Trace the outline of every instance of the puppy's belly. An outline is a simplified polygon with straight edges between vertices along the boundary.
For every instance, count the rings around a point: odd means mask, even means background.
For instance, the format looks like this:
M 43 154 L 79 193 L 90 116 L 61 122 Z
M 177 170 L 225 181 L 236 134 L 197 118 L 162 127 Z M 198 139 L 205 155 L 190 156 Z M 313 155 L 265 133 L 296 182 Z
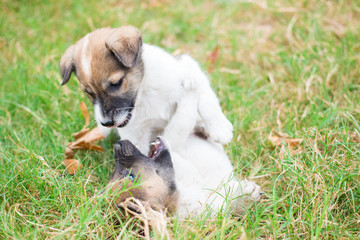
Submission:
M 179 191 L 179 209 L 178 213 L 181 218 L 196 215 L 208 207 L 212 208 L 212 213 L 216 213 L 224 204 L 224 198 L 218 196 L 217 192 L 218 192 L 224 195 L 224 188 L 220 187 L 231 178 L 233 169 L 231 164 L 221 146 L 212 143 L 197 137 L 191 136 L 188 140 L 185 148 L 178 152 L 171 152 L 172 156 L 177 186 Z
M 196 166 L 186 159 L 185 159 L 180 155 L 176 153 L 172 153 L 172 158 L 175 172 L 175 176 L 177 188 L 179 193 L 179 201 L 178 214 L 180 218 L 185 218 L 189 216 L 198 214 L 202 209 L 202 204 L 206 201 L 207 193 L 203 190 L 203 186 L 201 176 Z

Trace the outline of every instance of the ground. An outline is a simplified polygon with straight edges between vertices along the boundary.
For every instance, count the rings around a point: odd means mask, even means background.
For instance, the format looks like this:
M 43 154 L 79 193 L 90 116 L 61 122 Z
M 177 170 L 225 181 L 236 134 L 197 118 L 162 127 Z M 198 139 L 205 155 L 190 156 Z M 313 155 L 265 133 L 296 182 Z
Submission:
M 136 238 L 130 227 L 124 228 L 124 222 L 116 225 L 114 211 L 105 200 L 93 198 L 106 184 L 113 168 L 112 143 L 116 140 L 114 136 L 100 143 L 106 153 L 90 151 L 77 152 L 76 156 L 84 165 L 83 169 L 72 177 L 66 174 L 63 162 L 65 145 L 72 140 L 71 134 L 81 129 L 84 123 L 78 103 L 84 100 L 92 112 L 91 105 L 80 89 L 74 76 L 65 87 L 60 87 L 59 60 L 66 48 L 88 32 L 104 26 L 115 27 L 130 24 L 142 29 L 144 42 L 158 45 L 173 53 L 188 53 L 198 60 L 211 79 L 211 84 L 219 97 L 223 110 L 234 126 L 234 139 L 226 148 L 239 176 L 256 181 L 265 192 L 265 196 L 242 217 L 220 216 L 211 219 L 204 217 L 181 222 L 173 220 L 168 225 L 169 233 L 176 239 L 356 239 L 360 236 L 360 164 L 360 3 L 356 0 L 323 1 L 319 0 L 277 1 L 255 0 L 176 1 L 164 0 L 140 1 L 107 1 L 85 0 L 47 1 L 41 0 L 23 1 L 1 0 L 0 5 L 0 134 L 0 239 L 70 239 Z

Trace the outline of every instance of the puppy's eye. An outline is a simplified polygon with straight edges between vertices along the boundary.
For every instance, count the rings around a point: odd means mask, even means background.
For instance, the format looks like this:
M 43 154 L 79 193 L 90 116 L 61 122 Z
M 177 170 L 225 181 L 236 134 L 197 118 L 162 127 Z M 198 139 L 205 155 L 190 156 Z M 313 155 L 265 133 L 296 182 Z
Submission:
M 83 89 L 84 92 L 90 97 L 94 99 L 95 99 L 96 96 L 94 95 L 96 94 L 86 89 Z
M 126 169 L 124 173 L 123 171 L 123 175 L 126 179 L 127 176 L 131 181 L 134 181 L 135 177 L 135 175 L 130 171 L 133 169 Z
M 128 176 L 128 178 L 132 181 L 134 181 L 135 178 L 133 174 L 131 172 Z
M 113 89 L 117 89 L 120 88 L 123 82 L 124 78 L 121 78 L 120 80 L 115 83 L 110 83 L 110 87 Z

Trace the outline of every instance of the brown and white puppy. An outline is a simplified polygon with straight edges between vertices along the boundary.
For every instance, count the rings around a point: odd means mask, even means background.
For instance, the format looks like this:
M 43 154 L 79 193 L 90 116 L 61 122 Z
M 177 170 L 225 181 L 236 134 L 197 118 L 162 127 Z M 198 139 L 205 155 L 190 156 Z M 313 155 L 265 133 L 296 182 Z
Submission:
M 101 112 L 100 122 L 103 126 L 110 127 L 114 126 L 118 127 L 122 127 L 126 125 L 131 116 L 131 112 L 134 107 L 137 95 L 144 72 L 144 68 L 141 56 L 142 39 L 141 34 L 136 28 L 130 27 L 123 27 L 118 29 L 103 28 L 87 35 L 76 43 L 67 49 L 60 62 L 60 68 L 63 79 L 62 85 L 66 84 L 69 80 L 72 72 L 74 72 L 78 78 L 82 89 L 88 96 L 95 106 L 99 108 Z
M 115 204 L 121 208 L 121 203 L 124 203 L 126 199 L 133 197 L 141 201 L 144 206 L 157 210 L 165 210 L 168 214 L 173 214 L 176 212 L 178 203 L 178 192 L 176 188 L 174 170 L 169 151 L 160 138 L 158 138 L 153 142 L 153 147 L 148 156 L 143 155 L 130 141 L 126 140 L 121 141 L 114 144 L 114 153 L 116 164 L 115 170 L 111 177 L 108 185 L 112 188 L 113 192 L 121 192 L 115 198 Z
M 116 167 L 109 184 L 115 194 L 115 203 L 120 209 L 129 197 L 133 197 L 141 201 L 142 205 L 177 215 L 181 218 L 198 215 L 209 209 L 211 215 L 230 212 L 237 215 L 244 213 L 254 202 L 260 199 L 261 191 L 260 187 L 253 182 L 236 178 L 233 174 L 233 167 L 221 145 L 192 133 L 187 139 L 184 148 L 175 151 L 171 150 L 169 145 L 162 137 L 158 137 L 152 144 L 152 148 L 148 156 L 143 155 L 130 141 L 125 140 L 115 144 L 114 151 L 116 162 Z
M 141 34 L 139 30 L 130 26 L 116 28 L 102 28 L 88 34 L 66 50 L 60 61 L 60 69 L 63 80 L 62 85 L 67 84 L 73 71 L 76 75 L 82 88 L 94 104 L 95 118 L 103 134 L 107 135 L 112 127 L 117 129 L 122 139 L 128 139 L 138 147 L 142 153 L 147 153 L 150 141 L 159 135 L 165 136 L 174 148 L 180 147 L 184 144 L 181 140 L 186 138 L 194 129 L 200 129 L 204 135 L 222 144 L 229 142 L 232 137 L 232 125 L 223 114 L 217 98 L 210 85 L 207 77 L 201 69 L 198 63 L 189 56 L 185 55 L 174 57 L 160 48 L 143 43 Z M 195 116 L 190 116 L 195 121 L 186 121 L 189 116 L 188 109 L 196 107 Z M 193 100 L 183 101 L 185 95 L 193 95 Z

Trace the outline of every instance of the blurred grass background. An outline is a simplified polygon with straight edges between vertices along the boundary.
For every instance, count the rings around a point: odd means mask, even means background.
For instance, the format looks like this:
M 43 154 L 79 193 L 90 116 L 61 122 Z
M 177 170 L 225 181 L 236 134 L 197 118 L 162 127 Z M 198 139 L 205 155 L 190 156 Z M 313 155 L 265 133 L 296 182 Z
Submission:
M 60 87 L 59 60 L 65 49 L 87 33 L 97 28 L 109 26 L 133 25 L 142 30 L 144 42 L 161 46 L 170 52 L 188 53 L 200 62 L 205 71 L 212 67 L 208 57 L 218 45 L 219 56 L 210 75 L 212 85 L 219 97 L 224 111 L 235 127 L 234 139 L 226 148 L 239 176 L 257 181 L 267 195 L 245 215 L 239 218 L 222 216 L 212 219 L 204 217 L 182 223 L 174 220 L 168 227 L 175 239 L 360 239 L 360 179 L 359 175 L 360 143 L 360 3 L 356 0 L 323 1 L 319 0 L 277 1 L 255 0 L 176 1 L 164 0 L 140 1 L 87 1 L 1 0 L 0 5 L 0 141 L 0 239 L 71 239 L 136 238 L 130 228 L 124 229 L 124 223 L 114 224 L 116 217 L 105 200 L 92 198 L 107 182 L 113 168 L 112 145 L 116 136 L 100 143 L 106 150 L 105 154 L 96 152 L 78 152 L 76 157 L 81 160 L 85 167 L 73 177 L 64 176 L 63 154 L 66 144 L 72 140 L 71 134 L 81 129 L 83 121 L 79 106 L 80 100 L 90 105 L 74 78 L 64 87 Z M 290 147 L 276 148 L 268 138 L 276 132 L 292 137 L 304 139 L 296 153 Z

